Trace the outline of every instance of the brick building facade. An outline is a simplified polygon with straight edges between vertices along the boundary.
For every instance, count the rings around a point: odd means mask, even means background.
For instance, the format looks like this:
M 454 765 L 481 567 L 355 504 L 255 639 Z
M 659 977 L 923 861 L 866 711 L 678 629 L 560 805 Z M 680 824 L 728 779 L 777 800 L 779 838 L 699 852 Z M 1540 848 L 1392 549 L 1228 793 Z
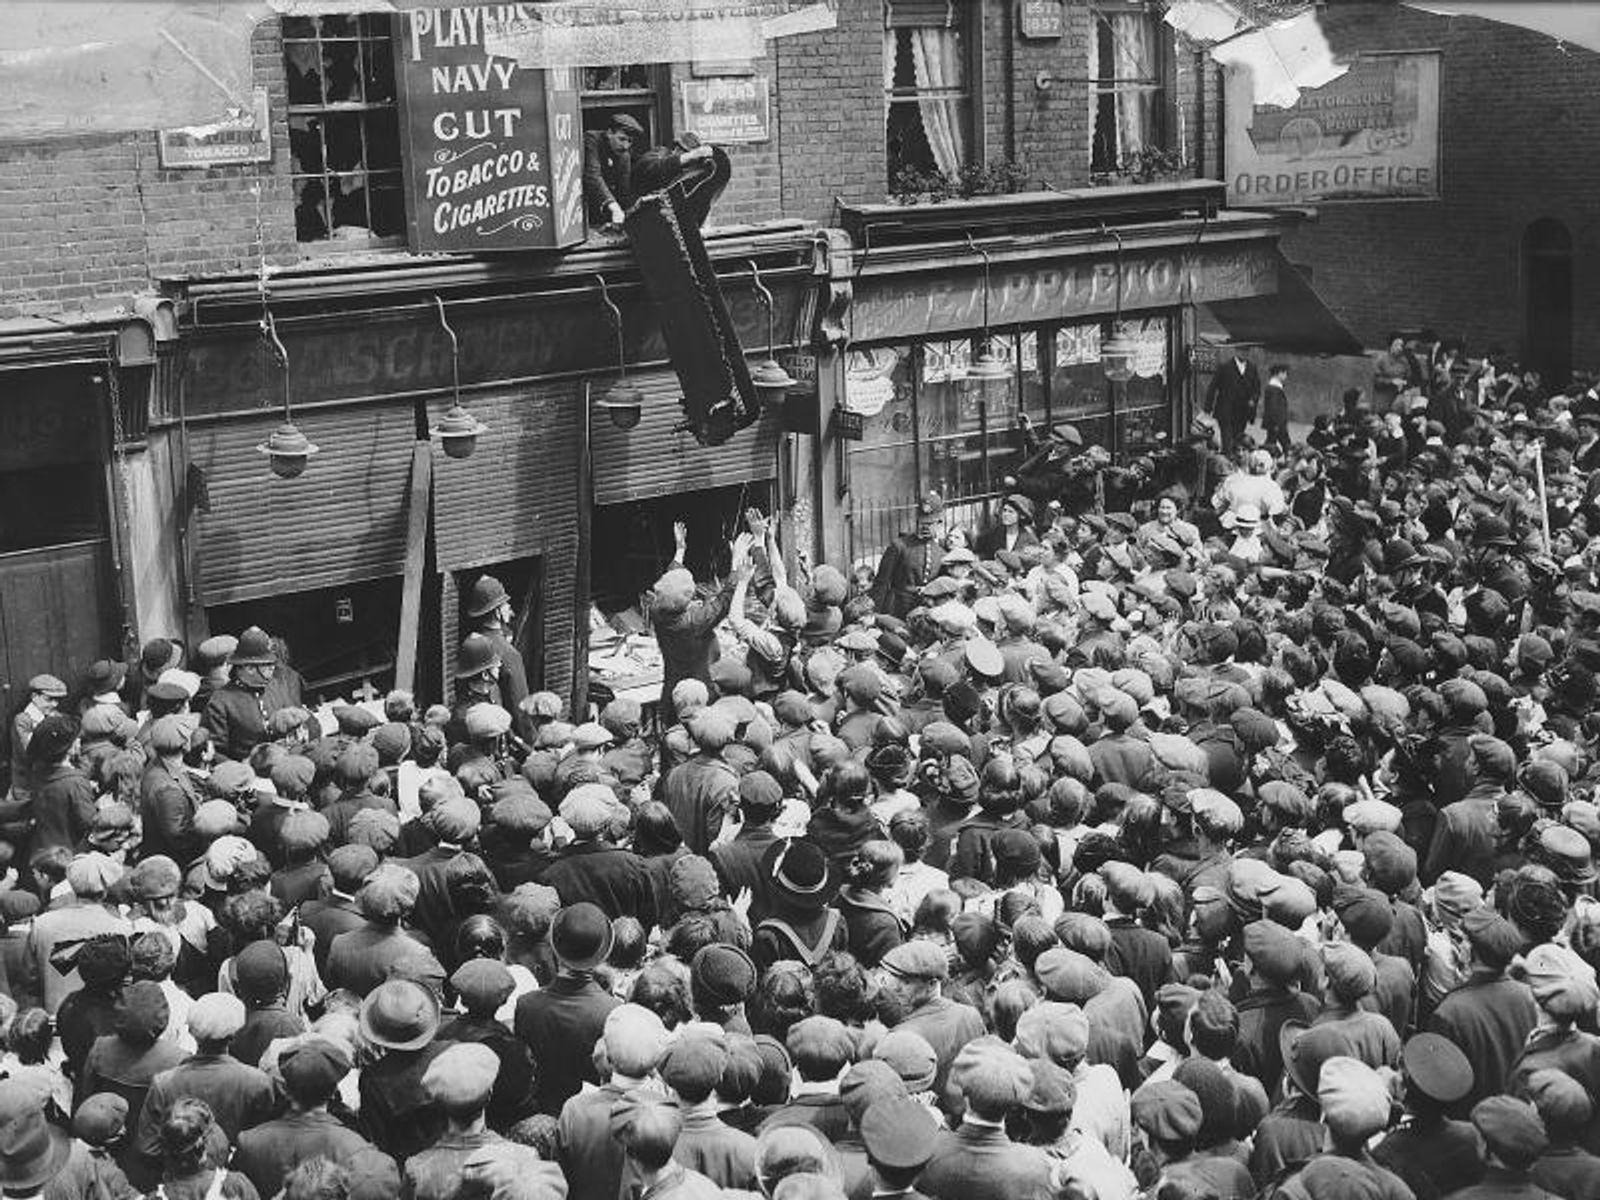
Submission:
M 91 435 L 53 449 L 100 506 L 68 531 L 13 529 L 0 547 L 0 608 L 8 618 L 102 599 L 99 613 L 69 630 L 41 623 L 0 645 L 0 690 L 44 669 L 68 671 L 161 634 L 189 640 L 256 620 L 287 634 L 307 673 L 337 688 L 394 677 L 394 622 L 421 603 L 412 676 L 435 693 L 447 686 L 463 588 L 491 569 L 538 610 L 530 637 L 548 685 L 580 685 L 591 587 L 623 603 L 651 574 L 676 506 L 708 544 L 749 501 L 784 509 L 819 557 L 870 553 L 875 542 L 834 532 L 869 490 L 835 446 L 834 407 L 848 407 L 853 282 L 873 355 L 895 363 L 894 398 L 868 430 L 869 450 L 914 465 L 882 485 L 889 518 L 927 483 L 955 488 L 976 521 L 1001 481 L 1020 410 L 1049 421 L 1068 413 L 1116 439 L 1130 389 L 1159 424 L 1180 387 L 1188 310 L 1206 287 L 1217 295 L 1272 291 L 1274 222 L 1244 215 L 1210 224 L 1217 245 L 1194 251 L 1198 214 L 1215 209 L 1214 193 L 1177 191 L 1129 217 L 1116 193 L 1053 196 L 1118 179 L 1121 151 L 1162 143 L 1203 164 L 1214 142 L 1217 100 L 1192 48 L 1178 48 L 1155 3 L 1065 0 L 1041 38 L 1009 0 L 839 0 L 837 28 L 770 42 L 768 57 L 740 66 L 680 63 L 620 72 L 633 93 L 585 95 L 585 106 L 633 105 L 662 141 L 685 127 L 679 88 L 721 70 L 770 85 L 770 137 L 730 148 L 734 179 L 715 210 L 709 247 L 747 351 L 762 345 L 768 327 L 747 270 L 756 261 L 776 296 L 777 342 L 798 370 L 816 370 L 808 437 L 785 432 L 775 409 L 732 451 L 714 453 L 675 430 L 674 379 L 648 298 L 622 242 L 601 237 L 569 252 L 476 257 L 409 255 L 400 237 L 306 240 L 304 196 L 304 46 L 323 34 L 301 17 L 263 24 L 252 38 L 254 81 L 270 102 L 271 162 L 196 170 L 163 168 L 151 131 L 0 144 L 0 367 L 26 374 L 28 394 L 81 408 Z M 866 243 L 899 212 L 868 213 L 891 196 L 892 159 L 951 168 L 952 147 L 970 164 L 1005 162 L 1028 195 L 1016 210 L 993 201 L 968 225 L 958 201 L 903 210 L 934 223 L 881 255 Z M 950 447 L 892 440 L 907 421 L 929 438 L 940 388 L 951 390 L 986 336 L 993 265 L 994 345 L 1016 372 L 1004 401 L 950 400 Z M 452 399 L 450 344 L 435 307 L 442 300 L 459 341 L 462 396 L 491 426 L 471 464 L 454 464 L 419 436 Z M 618 365 L 597 275 L 620 302 L 631 381 L 659 400 L 631 433 L 592 416 Z M 323 449 L 301 479 L 271 480 L 256 449 L 279 420 L 285 377 L 299 424 Z M 1098 368 L 1098 345 L 1128 317 L 1144 339 L 1145 376 L 1113 387 Z M 284 373 L 259 334 L 262 277 L 290 364 Z M 408 541 L 407 516 L 421 502 L 429 514 Z M 590 540 L 615 550 L 591 565 Z
M 1441 195 L 1439 199 L 1327 203 L 1288 225 L 1281 244 L 1288 259 L 1308 270 L 1317 290 L 1371 349 L 1381 346 L 1389 332 L 1431 328 L 1442 336 L 1464 338 L 1471 353 L 1498 346 L 1513 356 L 1542 357 L 1537 338 L 1561 317 L 1547 311 L 1535 272 L 1540 230 L 1569 248 L 1565 264 L 1570 277 L 1570 354 L 1543 352 L 1564 384 L 1563 358 L 1579 369 L 1600 368 L 1600 228 L 1593 199 L 1600 182 L 1600 109 L 1590 99 L 1600 92 L 1600 54 L 1512 26 L 1470 17 L 1439 17 L 1390 3 L 1328 5 L 1320 19 L 1335 54 L 1346 60 L 1366 51 L 1441 50 Z

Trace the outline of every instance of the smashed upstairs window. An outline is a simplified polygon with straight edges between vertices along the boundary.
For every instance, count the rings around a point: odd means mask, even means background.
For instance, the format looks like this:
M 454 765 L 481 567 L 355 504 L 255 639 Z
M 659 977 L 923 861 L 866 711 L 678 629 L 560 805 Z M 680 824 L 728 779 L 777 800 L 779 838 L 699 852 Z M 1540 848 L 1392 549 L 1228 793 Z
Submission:
M 403 237 L 405 220 L 399 126 L 389 18 L 381 15 L 332 15 L 316 17 L 284 17 L 283 33 L 288 99 L 288 119 L 298 241 L 366 244 L 392 242 Z

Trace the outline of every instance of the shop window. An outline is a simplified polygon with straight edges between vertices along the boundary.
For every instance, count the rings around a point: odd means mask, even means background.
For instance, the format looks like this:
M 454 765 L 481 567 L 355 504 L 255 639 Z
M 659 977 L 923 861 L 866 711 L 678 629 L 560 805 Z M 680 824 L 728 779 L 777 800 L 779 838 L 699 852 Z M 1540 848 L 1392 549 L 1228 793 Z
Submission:
M 633 148 L 635 154 L 668 141 L 670 122 L 662 108 L 662 99 L 670 93 L 664 66 L 653 64 L 582 67 L 580 98 L 583 126 L 586 131 L 604 129 L 615 114 L 624 113 L 634 118 L 646 131 L 647 143 Z
M 282 25 L 287 83 L 289 133 L 297 235 L 301 243 L 350 242 L 366 245 L 396 241 L 403 236 L 405 220 L 399 123 L 389 17 L 380 15 L 285 16 Z
M 1136 175 L 1149 155 L 1166 150 L 1166 108 L 1169 99 L 1167 33 L 1156 5 L 1104 1 L 1093 5 L 1093 35 L 1089 40 L 1089 87 L 1092 160 L 1091 172 L 1101 176 Z
M 888 186 L 892 191 L 922 191 L 939 177 L 953 181 L 968 164 L 978 160 L 972 86 L 977 40 L 976 5 L 959 0 L 888 0 L 883 57 L 887 115 Z

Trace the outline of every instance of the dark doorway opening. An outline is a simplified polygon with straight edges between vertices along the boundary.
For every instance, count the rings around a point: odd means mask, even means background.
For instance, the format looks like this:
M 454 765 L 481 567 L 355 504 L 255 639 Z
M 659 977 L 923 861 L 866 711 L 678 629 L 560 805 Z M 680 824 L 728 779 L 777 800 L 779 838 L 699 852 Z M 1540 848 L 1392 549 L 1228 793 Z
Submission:
M 211 629 L 233 633 L 256 624 L 284 642 L 290 663 L 305 679 L 304 701 L 311 705 L 354 696 L 366 686 L 381 696 L 394 684 L 395 654 L 402 593 L 401 578 L 393 577 L 314 591 L 283 594 L 235 604 L 212 606 L 207 611 Z
M 743 512 L 750 507 L 771 512 L 772 482 L 763 481 L 670 495 L 656 499 L 597 506 L 594 511 L 591 589 L 594 602 L 607 616 L 632 607 L 666 567 L 673 555 L 673 523 L 680 520 L 688 527 L 686 565 L 701 583 L 727 573 L 729 566 L 728 544 L 743 528 Z
M 542 690 L 545 685 L 545 560 L 541 555 L 454 572 L 454 576 L 461 607 L 458 613 L 458 643 L 471 630 L 473 622 L 466 612 L 466 601 L 478 579 L 484 575 L 492 575 L 502 583 L 512 599 L 514 615 L 510 640 L 522 656 L 530 691 Z
M 1544 217 L 1527 226 L 1522 242 L 1524 318 L 1523 367 L 1538 372 L 1547 390 L 1563 388 L 1569 383 L 1572 363 L 1573 311 L 1573 252 L 1571 234 L 1561 221 Z

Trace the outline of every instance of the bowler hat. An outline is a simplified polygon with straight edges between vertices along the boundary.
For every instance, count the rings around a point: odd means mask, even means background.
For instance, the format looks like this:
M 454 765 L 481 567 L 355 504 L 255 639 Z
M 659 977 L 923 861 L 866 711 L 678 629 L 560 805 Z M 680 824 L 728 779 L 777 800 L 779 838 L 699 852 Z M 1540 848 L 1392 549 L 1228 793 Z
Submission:
M 239 635 L 238 643 L 228 661 L 233 665 L 267 665 L 276 664 L 277 656 L 272 646 L 270 636 L 258 626 L 250 626 Z
M 504 604 L 510 603 L 511 599 L 503 584 L 495 576 L 484 574 L 473 584 L 467 603 L 466 612 L 471 619 L 489 614 Z
M 551 944 L 557 958 L 563 965 L 576 970 L 586 970 L 595 967 L 609 956 L 613 942 L 612 924 L 601 908 L 593 903 L 582 902 L 565 908 L 556 914 L 550 929 Z
M 784 839 L 771 844 L 763 855 L 762 868 L 764 875 L 771 879 L 777 895 L 793 906 L 810 910 L 821 910 L 831 898 L 832 870 L 825 853 L 813 843 L 797 839 Z

